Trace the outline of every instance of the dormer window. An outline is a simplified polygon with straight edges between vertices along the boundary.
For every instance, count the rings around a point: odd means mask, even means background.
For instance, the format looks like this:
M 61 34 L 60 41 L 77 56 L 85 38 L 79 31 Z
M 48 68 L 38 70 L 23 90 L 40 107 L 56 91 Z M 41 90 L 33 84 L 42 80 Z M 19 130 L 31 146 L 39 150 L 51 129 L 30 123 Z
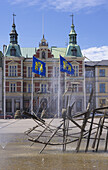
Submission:
M 45 51 L 42 51 L 42 59 L 43 59 L 47 58 L 45 56 Z
M 71 49 L 72 53 L 72 56 L 77 56 L 77 50 L 74 46 L 72 50 Z
M 13 46 L 10 51 L 10 55 L 12 56 L 16 56 L 16 50 Z

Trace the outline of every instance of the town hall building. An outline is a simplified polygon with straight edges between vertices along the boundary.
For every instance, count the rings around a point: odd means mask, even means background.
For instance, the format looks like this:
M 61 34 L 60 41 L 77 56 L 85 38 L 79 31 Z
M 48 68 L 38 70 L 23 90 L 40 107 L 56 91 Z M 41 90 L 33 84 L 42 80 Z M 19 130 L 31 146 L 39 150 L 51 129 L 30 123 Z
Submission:
M 46 76 L 41 76 L 37 74 L 33 73 L 33 108 L 34 112 L 37 112 L 42 102 L 44 107 L 47 109 L 49 113 L 57 113 L 61 114 L 61 109 L 66 107 L 67 98 L 69 97 L 70 106 L 74 103 L 73 113 L 77 111 L 81 111 L 86 108 L 85 93 L 84 64 L 84 58 L 81 52 L 80 46 L 77 43 L 77 35 L 75 29 L 74 23 L 72 18 L 71 30 L 69 34 L 69 44 L 66 48 L 48 47 L 48 43 L 46 40 L 44 34 L 38 48 L 20 48 L 20 45 L 18 43 L 18 35 L 16 30 L 16 26 L 13 18 L 12 30 L 10 34 L 10 42 L 8 46 L 4 46 L 4 58 L 5 66 L 4 70 L 5 74 L 4 73 L 5 81 L 5 92 L 6 112 L 7 114 L 11 113 L 15 114 L 16 110 L 22 110 L 20 111 L 26 110 L 30 112 L 31 110 L 31 103 L 32 81 L 32 62 L 33 56 L 46 63 Z M 62 57 L 63 57 L 72 64 L 74 70 L 74 74 L 72 75 L 62 72 L 60 72 L 60 53 Z M 59 107 L 58 105 L 59 102 Z

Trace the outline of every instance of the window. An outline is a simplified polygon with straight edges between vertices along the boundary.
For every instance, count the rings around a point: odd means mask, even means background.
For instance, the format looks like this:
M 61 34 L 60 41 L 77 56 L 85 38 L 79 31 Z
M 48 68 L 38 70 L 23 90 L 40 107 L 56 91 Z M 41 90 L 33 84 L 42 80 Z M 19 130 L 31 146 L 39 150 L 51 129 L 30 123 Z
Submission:
M 32 84 L 28 84 L 28 93 L 31 93 L 32 91 Z
M 79 76 L 79 66 L 75 65 L 73 67 L 74 71 L 74 75 L 71 75 L 77 77 Z
M 16 75 L 17 77 L 17 66 L 11 65 L 9 67 L 9 76 L 15 77 Z
M 58 84 L 55 84 L 55 93 L 59 92 L 58 91 Z
M 8 99 L 6 101 L 6 112 L 12 112 L 12 100 Z
M 45 59 L 45 51 L 42 51 L 42 59 Z
M 74 46 L 72 50 L 71 49 L 72 53 L 72 56 L 77 56 L 77 50 Z M 73 40 L 74 42 L 74 38 L 73 36 Z
M 47 90 L 46 86 L 47 88 L 46 84 L 41 84 L 41 91 L 42 93 L 46 93 L 47 91 Z
M 99 102 L 100 107 L 102 107 L 106 105 L 106 99 L 100 99 Z
M 32 77 L 32 67 L 28 67 L 28 77 Z
M 100 69 L 99 72 L 99 76 L 101 77 L 105 77 L 105 69 Z
M 87 78 L 91 78 L 94 77 L 94 73 L 93 70 L 86 70 L 85 75 Z
M 10 50 L 10 55 L 12 56 L 16 56 L 16 50 L 13 46 Z
M 42 42 L 42 46 L 45 46 L 45 42 Z
M 15 107 L 14 109 L 16 110 L 20 110 L 20 100 L 15 100 L 14 108 Z
M 40 105 L 42 109 L 47 109 L 47 103 L 48 105 L 47 100 L 46 98 L 42 98 L 40 102 Z
M 93 84 L 89 82 L 90 83 L 87 83 L 86 87 L 86 91 L 87 93 L 91 93 L 93 85 Z
M 24 109 L 25 111 L 29 111 L 30 105 L 30 104 L 29 100 L 24 100 Z
M 72 92 L 78 92 L 78 84 L 72 84 Z
M 82 100 L 78 100 L 76 103 L 76 111 L 79 112 L 77 111 L 82 111 Z
M 54 67 L 54 77 L 58 77 L 59 75 L 59 67 Z
M 16 84 L 15 83 L 11 83 L 10 86 L 10 92 L 16 92 Z
M 101 83 L 99 89 L 100 89 L 100 93 L 105 93 L 105 83 Z

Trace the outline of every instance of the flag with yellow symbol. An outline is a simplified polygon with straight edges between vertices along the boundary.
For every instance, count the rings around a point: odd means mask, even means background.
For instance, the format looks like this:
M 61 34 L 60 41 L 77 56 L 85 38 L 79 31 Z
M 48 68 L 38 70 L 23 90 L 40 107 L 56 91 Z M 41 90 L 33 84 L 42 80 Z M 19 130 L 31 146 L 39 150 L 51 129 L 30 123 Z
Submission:
M 45 65 L 47 64 L 42 61 L 38 59 L 34 56 L 33 57 L 32 69 L 32 73 L 33 72 L 40 75 L 45 76 L 46 74 L 46 68 Z
M 69 62 L 64 58 L 61 56 L 60 57 L 60 70 L 61 72 L 65 72 L 69 74 L 74 74 L 74 70 L 70 62 Z

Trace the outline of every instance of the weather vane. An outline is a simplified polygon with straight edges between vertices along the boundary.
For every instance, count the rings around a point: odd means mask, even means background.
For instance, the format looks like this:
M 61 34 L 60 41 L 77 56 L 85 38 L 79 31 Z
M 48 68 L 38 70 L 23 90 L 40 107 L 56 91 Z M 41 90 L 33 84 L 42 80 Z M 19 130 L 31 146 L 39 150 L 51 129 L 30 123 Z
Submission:
M 13 12 L 13 25 L 14 23 L 14 16 L 16 16 Z
M 75 15 L 71 14 L 73 15 L 69 15 L 72 17 L 72 26 L 73 24 L 73 16 Z

